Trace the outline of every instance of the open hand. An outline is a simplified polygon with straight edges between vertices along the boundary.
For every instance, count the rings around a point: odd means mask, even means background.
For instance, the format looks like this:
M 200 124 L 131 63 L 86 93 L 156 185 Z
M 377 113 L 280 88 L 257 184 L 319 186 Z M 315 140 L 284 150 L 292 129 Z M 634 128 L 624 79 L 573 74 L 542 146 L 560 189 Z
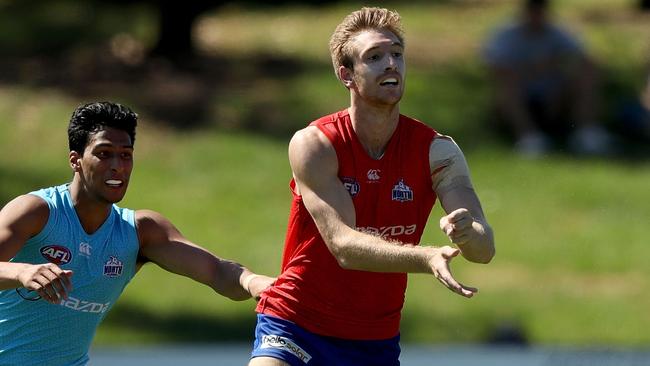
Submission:
M 456 281 L 452 276 L 449 265 L 452 259 L 460 253 L 459 249 L 448 246 L 444 246 L 439 248 L 435 248 L 437 251 L 429 261 L 429 264 L 435 277 L 446 287 L 452 291 L 462 296 L 469 298 L 473 297 L 478 291 L 477 288 L 466 286 Z
M 62 299 L 67 299 L 72 289 L 72 284 L 70 278 L 74 272 L 68 270 L 64 270 L 52 263 L 46 263 L 48 264 L 26 265 L 24 269 L 18 274 L 18 279 L 27 290 L 37 292 L 41 298 L 51 303 L 56 304 L 60 303 Z

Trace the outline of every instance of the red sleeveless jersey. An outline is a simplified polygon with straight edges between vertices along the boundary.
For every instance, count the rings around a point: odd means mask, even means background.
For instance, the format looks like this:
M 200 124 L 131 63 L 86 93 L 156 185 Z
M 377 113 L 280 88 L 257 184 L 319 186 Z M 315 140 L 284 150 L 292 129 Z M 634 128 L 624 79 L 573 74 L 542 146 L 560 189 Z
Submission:
M 289 320 L 313 333 L 337 338 L 366 340 L 391 338 L 397 335 L 407 282 L 406 273 L 382 273 L 342 269 L 338 264 L 321 237 L 311 216 L 305 207 L 301 196 L 294 193 L 290 214 L 282 263 L 282 272 L 274 286 L 263 293 L 257 308 L 258 312 Z M 420 122 L 401 115 L 398 125 L 386 148 L 382 158 L 375 160 L 366 153 L 354 131 L 348 111 L 344 110 L 311 122 L 329 138 L 337 153 L 340 179 L 350 194 L 355 207 L 357 230 L 377 235 L 404 243 L 415 244 L 419 242 L 436 197 L 432 187 L 429 160 L 430 144 L 437 134 L 434 130 Z M 291 180 L 291 189 L 295 188 L 295 182 Z

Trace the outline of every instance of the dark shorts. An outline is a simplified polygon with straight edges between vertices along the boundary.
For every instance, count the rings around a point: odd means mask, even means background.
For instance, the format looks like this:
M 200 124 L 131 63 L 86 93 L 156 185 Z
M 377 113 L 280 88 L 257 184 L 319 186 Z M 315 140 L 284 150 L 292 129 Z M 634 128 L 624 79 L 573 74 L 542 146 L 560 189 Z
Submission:
M 385 340 L 348 340 L 337 338 L 321 336 L 310 332 L 289 321 L 258 313 L 254 345 L 251 357 L 263 356 L 276 358 L 288 363 L 292 366 L 334 366 L 399 366 L 400 347 L 399 342 L 399 335 L 393 338 Z

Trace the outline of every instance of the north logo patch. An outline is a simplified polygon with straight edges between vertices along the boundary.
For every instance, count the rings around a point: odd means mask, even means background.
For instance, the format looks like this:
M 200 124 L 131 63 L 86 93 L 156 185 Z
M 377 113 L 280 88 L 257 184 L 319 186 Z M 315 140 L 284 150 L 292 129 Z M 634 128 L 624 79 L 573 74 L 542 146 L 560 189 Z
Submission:
M 395 201 L 404 202 L 409 201 L 413 201 L 413 192 L 411 188 L 404 183 L 403 179 L 400 179 L 397 184 L 393 187 L 392 192 L 392 200 Z
M 122 273 L 123 267 L 123 263 L 119 259 L 114 256 L 110 256 L 108 260 L 104 265 L 104 269 L 103 273 L 105 276 L 112 277 L 117 277 L 121 275 Z

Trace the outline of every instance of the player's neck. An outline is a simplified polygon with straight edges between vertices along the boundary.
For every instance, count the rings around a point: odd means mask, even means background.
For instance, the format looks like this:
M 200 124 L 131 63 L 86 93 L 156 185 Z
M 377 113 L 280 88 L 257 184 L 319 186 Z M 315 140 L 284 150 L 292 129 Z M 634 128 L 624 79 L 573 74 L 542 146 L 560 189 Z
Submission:
M 378 159 L 382 156 L 389 141 L 396 129 L 399 121 L 399 107 L 396 105 L 384 108 L 376 108 L 365 106 L 354 105 L 349 108 L 349 112 L 353 128 L 359 140 L 368 154 L 373 158 Z
M 97 231 L 106 220 L 110 212 L 112 204 L 106 202 L 102 202 L 90 196 L 78 180 L 74 179 L 69 188 L 72 203 L 80 223 L 85 232 L 90 235 Z

